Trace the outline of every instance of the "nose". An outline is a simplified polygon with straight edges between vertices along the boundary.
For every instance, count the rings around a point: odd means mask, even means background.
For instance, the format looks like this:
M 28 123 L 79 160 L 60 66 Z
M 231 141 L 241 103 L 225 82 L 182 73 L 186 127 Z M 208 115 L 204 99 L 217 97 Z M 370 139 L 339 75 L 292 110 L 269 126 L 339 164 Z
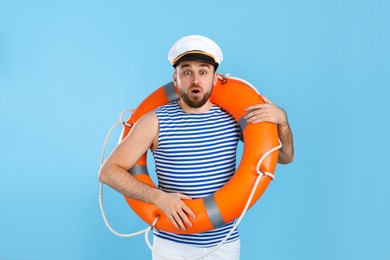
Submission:
M 194 73 L 192 80 L 192 84 L 197 85 L 199 85 L 199 77 L 195 74 Z

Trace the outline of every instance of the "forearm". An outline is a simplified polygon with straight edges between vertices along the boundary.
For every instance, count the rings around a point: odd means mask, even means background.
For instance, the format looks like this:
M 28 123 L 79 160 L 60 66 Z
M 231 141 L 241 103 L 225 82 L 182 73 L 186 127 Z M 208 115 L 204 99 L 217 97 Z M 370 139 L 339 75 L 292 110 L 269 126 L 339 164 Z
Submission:
M 185 225 L 192 226 L 191 222 L 186 214 L 188 214 L 194 218 L 197 216 L 194 213 L 182 200 L 191 198 L 185 195 L 178 193 L 168 193 L 143 183 L 135 178 L 124 169 L 116 165 L 105 166 L 103 165 L 99 175 L 99 181 L 110 186 L 123 195 L 131 198 L 151 203 L 157 205 L 161 210 L 170 220 L 174 226 L 178 229 L 186 230 Z
M 294 153 L 293 140 L 292 133 L 291 129 L 287 120 L 285 122 L 278 124 L 277 123 L 277 127 L 279 138 L 282 144 L 282 148 L 280 150 L 279 148 L 278 162 L 282 164 L 287 164 L 293 161 L 294 157 Z
M 134 199 L 152 203 L 155 205 L 162 191 L 156 188 L 154 188 L 140 181 L 135 178 L 128 172 L 124 169 L 117 165 L 103 165 L 103 166 L 99 174 L 99 181 L 111 187 L 123 195 Z

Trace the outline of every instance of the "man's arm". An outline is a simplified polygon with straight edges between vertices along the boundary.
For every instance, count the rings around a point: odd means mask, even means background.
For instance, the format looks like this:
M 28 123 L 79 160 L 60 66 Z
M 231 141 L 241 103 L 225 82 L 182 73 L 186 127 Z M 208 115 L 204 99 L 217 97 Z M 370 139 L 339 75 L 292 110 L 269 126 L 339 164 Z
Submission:
M 182 200 L 191 198 L 179 193 L 168 193 L 143 183 L 132 176 L 127 170 L 134 166 L 140 157 L 151 147 L 156 146 L 159 129 L 157 116 L 154 112 L 150 112 L 140 119 L 134 126 L 126 138 L 117 146 L 104 163 L 101 168 L 99 174 L 99 181 L 110 186 L 117 191 L 127 197 L 152 203 L 157 205 L 170 220 L 177 229 L 185 230 L 185 224 L 191 226 L 192 224 L 187 217 L 186 213 L 194 217 L 196 216 L 187 205 Z
M 293 161 L 294 157 L 294 152 L 292 132 L 288 122 L 287 115 L 285 111 L 275 105 L 269 100 L 265 97 L 261 96 L 265 103 L 263 104 L 259 104 L 247 107 L 246 110 L 249 112 L 244 116 L 248 123 L 253 123 L 269 122 L 276 123 L 279 137 L 283 147 L 279 150 L 278 158 L 278 162 L 282 164 L 287 164 Z

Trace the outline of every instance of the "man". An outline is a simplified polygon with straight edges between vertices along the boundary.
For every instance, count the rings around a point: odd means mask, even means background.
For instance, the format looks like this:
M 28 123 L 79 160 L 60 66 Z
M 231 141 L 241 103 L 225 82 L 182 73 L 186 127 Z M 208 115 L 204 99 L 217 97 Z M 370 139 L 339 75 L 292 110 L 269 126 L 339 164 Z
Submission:
M 192 224 L 187 215 L 196 218 L 195 214 L 182 200 L 203 197 L 213 193 L 224 185 L 235 172 L 235 154 L 240 135 L 239 127 L 235 120 L 225 111 L 210 102 L 209 98 L 217 81 L 217 69 L 223 58 L 222 51 L 216 43 L 204 36 L 192 35 L 182 38 L 173 45 L 169 53 L 168 58 L 174 68 L 173 81 L 179 92 L 181 99 L 158 108 L 139 119 L 129 134 L 117 147 L 102 166 L 99 176 L 100 181 L 112 187 L 123 195 L 136 199 L 156 204 L 178 230 L 184 230 Z M 233 226 L 232 222 L 224 226 L 201 234 L 174 234 L 155 230 L 154 235 L 154 247 L 169 258 L 182 257 L 198 257 L 221 241 Z M 279 134 L 283 147 L 279 152 L 278 162 L 285 164 L 293 160 L 293 144 L 291 132 L 285 112 L 263 97 L 267 104 L 260 104 L 245 108 L 248 112 L 245 117 L 248 123 L 273 122 L 277 124 Z M 155 157 L 157 175 L 159 180 L 159 189 L 153 188 L 135 179 L 128 171 L 149 148 Z M 225 244 L 210 256 L 210 259 L 239 259 L 240 245 L 238 231 L 235 230 Z M 160 259 L 155 254 L 152 259 Z

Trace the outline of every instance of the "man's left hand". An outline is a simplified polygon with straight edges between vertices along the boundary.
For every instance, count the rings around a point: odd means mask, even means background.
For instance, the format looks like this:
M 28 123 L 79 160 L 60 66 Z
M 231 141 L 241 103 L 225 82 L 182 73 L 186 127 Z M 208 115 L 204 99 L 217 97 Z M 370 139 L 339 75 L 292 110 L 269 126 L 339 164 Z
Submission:
M 269 122 L 279 124 L 286 124 L 287 122 L 287 117 L 285 111 L 272 103 L 270 100 L 265 97 L 261 95 L 260 96 L 264 101 L 266 103 L 253 105 L 246 108 L 245 109 L 248 113 L 243 117 L 248 121 L 246 122 L 254 124 L 256 123 Z

